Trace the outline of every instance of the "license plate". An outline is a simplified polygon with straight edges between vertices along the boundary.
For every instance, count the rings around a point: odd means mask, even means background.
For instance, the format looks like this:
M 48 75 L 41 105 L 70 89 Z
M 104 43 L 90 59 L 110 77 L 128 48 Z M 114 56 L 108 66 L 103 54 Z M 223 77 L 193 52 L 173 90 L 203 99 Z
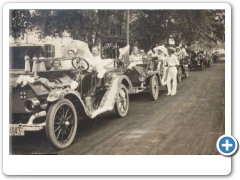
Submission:
M 129 90 L 129 94 L 133 94 L 137 93 L 137 88 L 133 88 Z
M 11 128 L 9 130 L 10 136 L 24 136 L 25 135 L 24 130 L 22 126 L 12 126 L 8 127 Z

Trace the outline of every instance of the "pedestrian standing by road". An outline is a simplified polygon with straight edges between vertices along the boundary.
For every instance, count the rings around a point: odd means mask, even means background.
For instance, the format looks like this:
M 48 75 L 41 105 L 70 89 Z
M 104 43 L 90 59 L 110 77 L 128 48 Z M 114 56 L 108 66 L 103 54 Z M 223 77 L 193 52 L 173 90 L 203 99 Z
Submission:
M 41 54 L 43 53 L 41 53 L 38 60 L 40 61 L 40 63 L 38 67 L 38 71 L 46 71 L 45 62 L 44 62 L 46 58 Z
M 26 53 L 24 57 L 25 63 L 25 72 L 27 73 L 31 71 L 30 66 L 30 59 L 28 53 Z
M 179 64 L 179 62 L 176 56 L 173 54 L 175 50 L 175 49 L 171 47 L 169 48 L 168 49 L 168 55 L 166 59 L 167 60 L 165 60 L 168 65 L 168 69 L 167 84 L 168 94 L 166 95 L 172 95 L 172 96 L 176 94 L 177 84 L 177 70 L 176 66 L 180 65 Z
M 32 72 L 35 72 L 37 69 L 37 58 L 35 53 L 32 59 L 33 63 Z

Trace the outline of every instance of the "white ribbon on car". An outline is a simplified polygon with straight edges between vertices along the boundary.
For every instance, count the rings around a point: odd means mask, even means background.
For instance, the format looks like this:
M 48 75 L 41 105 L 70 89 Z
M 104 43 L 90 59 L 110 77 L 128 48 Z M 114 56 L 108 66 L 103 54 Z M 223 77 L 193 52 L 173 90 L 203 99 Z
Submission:
M 19 84 L 23 84 L 21 86 L 23 87 L 29 83 L 34 83 L 35 81 L 34 77 L 30 77 L 29 75 L 20 75 L 16 81 L 15 83 L 15 87 Z

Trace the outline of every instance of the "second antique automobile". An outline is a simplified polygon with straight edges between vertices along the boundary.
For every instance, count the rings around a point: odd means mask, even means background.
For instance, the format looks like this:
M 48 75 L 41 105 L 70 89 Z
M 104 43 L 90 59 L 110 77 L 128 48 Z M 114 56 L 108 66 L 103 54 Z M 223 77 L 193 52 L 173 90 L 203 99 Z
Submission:
M 204 57 L 205 61 L 205 67 L 210 67 L 208 68 L 212 67 L 212 59 L 210 55 L 208 54 L 210 53 L 206 53 Z
M 205 68 L 205 64 L 203 56 L 201 53 L 195 51 L 191 51 L 190 54 L 190 62 L 191 60 L 189 67 L 190 70 L 198 68 L 199 69 L 204 70 Z
M 141 59 L 142 63 L 132 65 L 128 63 L 126 59 L 127 56 L 126 56 L 122 58 L 126 60 L 120 61 L 124 70 L 124 75 L 126 75 L 129 79 L 131 81 L 132 87 L 129 92 L 129 94 L 133 94 L 138 93 L 145 91 L 149 91 L 150 96 L 153 101 L 157 100 L 159 95 L 160 86 L 166 85 L 166 83 L 164 83 L 164 69 L 163 64 L 160 63 L 162 62 L 159 62 L 157 57 L 145 56 Z
M 10 131 L 10 136 L 24 136 L 26 131 L 37 131 L 45 129 L 47 138 L 48 138 L 52 145 L 60 149 L 67 148 L 73 141 L 77 131 L 78 121 L 84 118 L 84 117 L 93 118 L 107 111 L 110 111 L 114 109 L 118 117 L 123 117 L 127 115 L 129 108 L 129 103 L 128 88 L 131 88 L 131 84 L 128 78 L 124 75 L 120 75 L 110 72 L 106 72 L 103 78 L 99 78 L 99 72 L 96 70 L 89 70 L 90 66 L 87 60 L 82 57 L 75 57 L 71 59 L 56 59 L 62 62 L 65 61 L 71 62 L 73 68 L 65 69 L 35 72 L 34 76 L 26 75 L 21 75 L 17 80 L 14 86 L 10 91 Z

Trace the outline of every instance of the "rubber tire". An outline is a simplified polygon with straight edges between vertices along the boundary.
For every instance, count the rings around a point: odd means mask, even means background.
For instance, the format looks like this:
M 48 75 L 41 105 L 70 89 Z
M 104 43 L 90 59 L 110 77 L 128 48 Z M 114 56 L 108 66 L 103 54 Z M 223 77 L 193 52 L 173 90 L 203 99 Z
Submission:
M 158 79 L 156 75 L 153 75 L 150 79 L 149 88 L 150 86 L 150 95 L 152 100 L 155 101 L 158 99 L 159 93 L 159 88 L 160 90 L 159 86 L 159 82 Z M 154 94 L 154 88 L 153 90 L 154 87 L 153 86 L 155 80 L 157 84 L 157 88 L 158 88 L 156 92 L 157 92 L 156 98 Z
M 51 105 L 47 114 L 46 121 L 46 128 L 45 126 L 46 134 L 48 139 L 51 143 L 54 146 L 59 149 L 63 149 L 66 148 L 71 145 L 75 137 L 77 129 L 77 123 L 78 123 L 76 110 L 74 106 L 70 100 L 66 99 L 60 99 L 55 103 Z M 55 117 L 57 110 L 63 105 L 67 105 L 72 109 L 74 116 L 74 124 L 73 131 L 69 139 L 69 140 L 64 143 L 60 143 L 57 139 L 54 132 L 54 118 L 52 117 Z
M 120 88 L 124 90 L 126 94 L 127 97 L 126 98 L 127 107 L 125 112 L 123 114 L 121 111 L 119 108 L 121 108 L 118 106 L 117 99 L 114 106 L 114 108 L 116 113 L 119 118 L 125 117 L 127 115 L 129 108 L 129 96 L 127 88 L 126 89 L 125 85 L 121 84 Z
M 177 83 L 180 83 L 181 82 L 182 74 L 182 69 L 181 71 L 181 75 L 179 75 L 179 69 L 178 67 L 177 78 Z

